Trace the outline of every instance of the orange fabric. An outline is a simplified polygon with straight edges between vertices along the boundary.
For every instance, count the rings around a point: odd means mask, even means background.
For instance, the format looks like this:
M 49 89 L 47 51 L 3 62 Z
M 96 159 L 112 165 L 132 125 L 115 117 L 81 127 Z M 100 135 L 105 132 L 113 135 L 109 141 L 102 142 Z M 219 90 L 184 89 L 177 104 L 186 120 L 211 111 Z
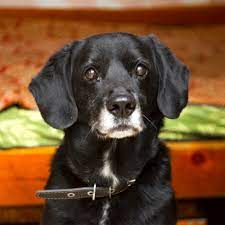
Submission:
M 190 67 L 192 74 L 190 84 L 190 102 L 211 103 L 225 105 L 225 94 L 224 90 L 225 84 L 225 69 L 224 65 L 225 57 L 225 47 L 224 43 L 225 37 L 225 25 L 189 26 L 154 26 L 149 24 L 131 23 L 117 23 L 74 21 L 72 19 L 40 18 L 30 18 L 2 17 L 0 21 L 0 110 L 12 104 L 18 104 L 25 108 L 35 108 L 36 106 L 32 97 L 27 88 L 32 77 L 39 71 L 50 55 L 65 44 L 77 39 L 86 37 L 96 33 L 119 31 L 131 32 L 138 34 L 143 34 L 156 33 L 167 45 L 171 47 L 178 56 Z

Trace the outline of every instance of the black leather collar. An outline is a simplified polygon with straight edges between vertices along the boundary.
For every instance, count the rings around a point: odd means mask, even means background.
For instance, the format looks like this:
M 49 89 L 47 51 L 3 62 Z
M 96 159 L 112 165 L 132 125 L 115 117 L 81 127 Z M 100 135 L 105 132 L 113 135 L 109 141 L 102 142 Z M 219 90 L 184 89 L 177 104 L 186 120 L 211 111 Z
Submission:
M 111 187 L 97 187 L 96 184 L 92 187 L 86 187 L 67 189 L 60 189 L 44 190 L 40 190 L 36 192 L 36 196 L 40 198 L 49 199 L 60 200 L 73 199 L 92 198 L 92 200 L 95 200 L 96 198 L 107 197 L 111 198 L 111 196 L 118 194 L 124 191 L 135 182 L 135 179 L 128 181 L 128 183 L 127 184 L 114 189 Z

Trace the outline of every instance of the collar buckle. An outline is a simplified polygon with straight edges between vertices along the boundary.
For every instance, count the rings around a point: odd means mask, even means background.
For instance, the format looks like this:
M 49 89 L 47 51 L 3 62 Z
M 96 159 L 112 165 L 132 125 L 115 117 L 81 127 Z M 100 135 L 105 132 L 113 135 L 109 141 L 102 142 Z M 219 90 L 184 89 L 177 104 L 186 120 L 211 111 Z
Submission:
M 93 191 L 89 191 L 86 193 L 90 196 L 92 196 L 92 200 L 94 201 L 96 197 L 96 182 L 93 187 Z
M 112 195 L 115 191 L 115 189 L 113 189 L 110 185 L 109 190 L 109 197 L 111 200 Z
M 133 180 L 129 180 L 127 183 L 128 186 L 130 186 L 135 183 L 136 179 L 131 179 Z

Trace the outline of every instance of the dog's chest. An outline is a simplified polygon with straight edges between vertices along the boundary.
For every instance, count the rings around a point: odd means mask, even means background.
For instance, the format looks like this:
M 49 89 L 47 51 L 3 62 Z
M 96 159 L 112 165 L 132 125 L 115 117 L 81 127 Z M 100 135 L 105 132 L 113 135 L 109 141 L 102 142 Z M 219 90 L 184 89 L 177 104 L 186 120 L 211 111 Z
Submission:
M 114 187 L 118 185 L 119 181 L 117 177 L 113 171 L 112 168 L 112 163 L 110 159 L 110 150 L 108 150 L 104 153 L 103 158 L 103 165 L 100 171 L 100 175 L 104 177 L 104 178 L 111 179 L 112 181 L 112 186 Z
M 108 201 L 104 203 L 102 209 L 102 215 L 101 217 L 98 225 L 106 225 L 108 220 L 109 220 L 109 213 L 110 205 L 109 201 Z

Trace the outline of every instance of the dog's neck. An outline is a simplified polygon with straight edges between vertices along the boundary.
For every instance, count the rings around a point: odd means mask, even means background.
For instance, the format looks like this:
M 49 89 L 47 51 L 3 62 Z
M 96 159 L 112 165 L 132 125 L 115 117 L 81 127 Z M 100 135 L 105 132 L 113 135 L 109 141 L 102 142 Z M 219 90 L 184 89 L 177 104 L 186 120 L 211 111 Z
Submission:
M 93 184 L 95 183 L 102 186 L 116 186 L 120 184 L 136 178 L 141 172 L 147 161 L 154 156 L 158 144 L 158 140 L 157 138 L 158 132 L 150 127 L 146 127 L 141 133 L 134 137 L 119 139 L 104 139 L 100 138 L 94 133 L 90 132 L 90 127 L 81 123 L 77 123 L 72 127 L 65 131 L 64 145 L 66 146 L 68 159 L 70 162 L 70 166 L 72 170 L 79 178 L 88 183 Z

